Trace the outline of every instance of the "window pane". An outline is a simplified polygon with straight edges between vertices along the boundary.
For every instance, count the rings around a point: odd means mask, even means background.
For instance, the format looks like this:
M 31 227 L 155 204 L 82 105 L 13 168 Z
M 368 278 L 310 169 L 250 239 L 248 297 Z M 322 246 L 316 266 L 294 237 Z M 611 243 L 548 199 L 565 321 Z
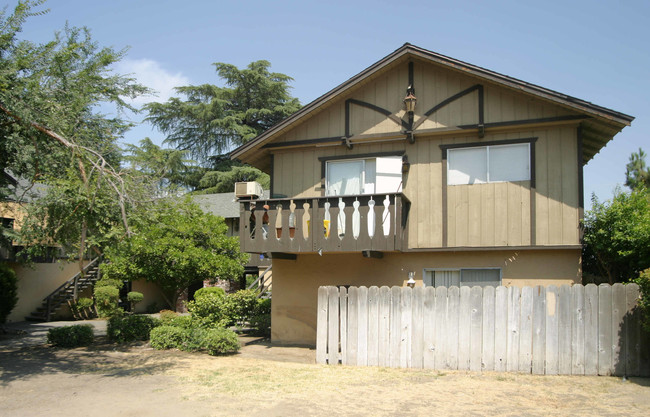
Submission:
M 529 144 L 525 144 L 489 146 L 489 182 L 517 181 L 530 180 L 530 168 Z
M 402 188 L 402 175 L 401 171 L 402 165 L 402 159 L 399 155 L 392 157 L 380 157 L 376 159 L 376 177 L 377 181 L 376 190 L 377 193 L 394 193 L 401 192 Z
M 363 167 L 363 161 L 357 160 L 358 161 L 335 162 L 327 162 L 327 184 L 326 195 L 352 195 L 361 194 L 361 186 Z
M 443 286 L 446 287 L 456 286 L 460 286 L 460 271 L 456 270 L 454 271 L 434 271 L 434 286 L 437 287 Z
M 485 146 L 478 148 L 470 148 L 452 149 L 448 150 L 448 185 L 456 185 L 482 183 L 487 182 L 487 150 Z
M 461 277 L 460 281 L 462 286 L 479 286 L 483 287 L 488 286 L 492 286 L 496 287 L 501 285 L 500 269 L 461 269 Z
M 376 187 L 376 164 L 375 159 L 366 159 L 365 162 L 365 168 L 364 179 L 363 194 L 374 194 Z

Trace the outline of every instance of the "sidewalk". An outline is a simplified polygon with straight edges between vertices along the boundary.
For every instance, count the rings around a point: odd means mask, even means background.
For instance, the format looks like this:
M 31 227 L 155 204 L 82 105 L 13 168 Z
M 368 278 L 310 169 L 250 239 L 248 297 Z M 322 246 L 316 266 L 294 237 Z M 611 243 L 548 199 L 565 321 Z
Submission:
M 0 335 L 0 349 L 5 348 L 19 348 L 44 344 L 46 343 L 48 329 L 72 325 L 89 324 L 93 326 L 95 336 L 106 336 L 106 320 L 98 319 L 95 320 L 70 321 L 34 322 L 17 322 L 4 324 L 4 328 L 10 333 L 7 335 Z

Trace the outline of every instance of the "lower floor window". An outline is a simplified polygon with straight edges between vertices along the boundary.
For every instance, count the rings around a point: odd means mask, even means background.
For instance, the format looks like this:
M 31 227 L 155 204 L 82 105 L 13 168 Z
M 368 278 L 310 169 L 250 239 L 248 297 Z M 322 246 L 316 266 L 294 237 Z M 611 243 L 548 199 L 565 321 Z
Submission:
M 483 269 L 475 268 L 462 268 L 458 269 L 424 269 L 424 285 L 437 287 L 466 286 L 470 287 L 475 286 L 482 286 L 480 287 L 491 286 L 496 287 L 501 285 L 501 269 L 497 268 L 487 268 Z

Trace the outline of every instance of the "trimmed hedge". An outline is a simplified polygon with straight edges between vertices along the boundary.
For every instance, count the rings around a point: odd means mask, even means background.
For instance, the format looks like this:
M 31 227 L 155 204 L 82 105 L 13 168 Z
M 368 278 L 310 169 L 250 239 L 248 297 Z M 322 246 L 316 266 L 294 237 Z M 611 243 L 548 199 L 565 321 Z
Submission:
M 89 325 L 73 325 L 71 326 L 67 326 L 49 329 L 47 336 L 47 341 L 54 346 L 66 348 L 72 348 L 90 345 L 94 339 L 94 333 L 93 326 Z
M 108 322 L 107 329 L 107 335 L 109 340 L 118 343 L 125 343 L 135 341 L 140 341 L 149 340 L 151 330 L 159 324 L 158 320 L 149 316 L 137 315 L 129 315 L 131 316 L 117 317 L 111 317 Z
M 231 326 L 236 324 L 241 325 L 252 317 L 256 312 L 258 304 L 257 293 L 252 290 L 241 290 L 233 294 L 222 296 L 209 292 L 203 294 L 188 304 L 188 309 L 192 315 L 193 319 L 200 327 L 209 328 L 221 328 Z
M 194 299 L 200 298 L 201 297 L 207 294 L 214 294 L 220 296 L 225 296 L 226 294 L 224 289 L 220 287 L 205 287 L 197 290 L 194 294 Z
M 231 353 L 237 352 L 240 348 L 239 340 L 234 332 L 226 329 L 208 329 L 198 328 L 192 329 L 173 326 L 161 326 L 152 330 L 150 343 L 152 347 L 159 350 L 175 348 L 185 351 L 193 352 L 202 351 L 212 355 Z

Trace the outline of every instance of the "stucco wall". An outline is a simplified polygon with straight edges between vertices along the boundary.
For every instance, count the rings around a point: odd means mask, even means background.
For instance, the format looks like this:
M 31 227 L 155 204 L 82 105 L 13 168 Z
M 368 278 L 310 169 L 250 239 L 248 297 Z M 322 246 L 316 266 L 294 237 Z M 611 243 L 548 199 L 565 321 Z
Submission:
M 17 264 L 11 263 L 10 265 L 15 271 L 18 277 L 18 303 L 12 311 L 8 318 L 8 322 L 23 321 L 33 311 L 40 306 L 44 298 L 79 271 L 79 263 L 40 263 L 34 264 L 32 268 Z
M 319 286 L 326 285 L 379 286 L 406 286 L 409 271 L 415 272 L 416 286 L 422 286 L 423 270 L 427 268 L 465 268 L 498 267 L 502 269 L 502 284 L 506 286 L 558 285 L 577 283 L 581 281 L 580 250 L 531 250 L 524 251 L 443 252 L 413 253 L 385 253 L 382 259 L 363 258 L 360 254 L 299 255 L 296 261 L 275 259 L 273 265 L 272 339 L 274 343 L 315 345 L 316 332 L 317 292 Z

